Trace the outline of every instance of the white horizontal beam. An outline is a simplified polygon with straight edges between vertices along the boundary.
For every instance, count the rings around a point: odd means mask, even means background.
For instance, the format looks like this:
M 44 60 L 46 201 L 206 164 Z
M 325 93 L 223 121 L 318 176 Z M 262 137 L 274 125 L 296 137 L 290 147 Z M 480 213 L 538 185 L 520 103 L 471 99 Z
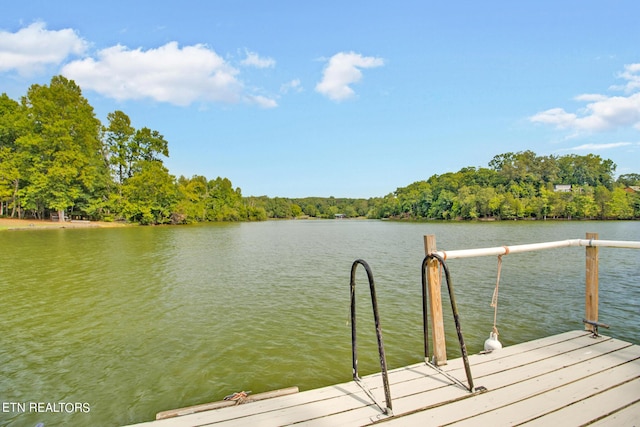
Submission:
M 444 251 L 436 251 L 435 254 L 445 259 L 468 258 L 472 257 L 493 256 L 526 252 L 566 247 L 579 246 L 627 248 L 634 249 L 640 249 L 640 242 L 636 241 L 621 241 L 590 239 L 571 239 L 559 241 L 547 242 L 529 244 L 483 248 L 458 250 Z

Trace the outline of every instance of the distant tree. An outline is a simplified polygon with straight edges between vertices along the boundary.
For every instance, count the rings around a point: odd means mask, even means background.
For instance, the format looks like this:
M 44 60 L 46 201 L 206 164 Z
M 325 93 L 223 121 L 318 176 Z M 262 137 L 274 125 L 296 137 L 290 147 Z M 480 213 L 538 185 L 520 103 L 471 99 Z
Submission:
M 111 193 L 108 200 L 105 204 L 110 211 L 123 218 L 136 221 L 140 218 L 142 223 L 151 223 L 168 219 L 147 211 L 147 203 L 143 201 L 134 189 L 142 184 L 138 175 L 142 175 L 148 177 L 152 174 L 164 178 L 168 173 L 163 164 L 163 158 L 169 157 L 168 143 L 159 132 L 145 127 L 138 130 L 131 126 L 130 118 L 120 110 L 107 114 L 108 126 L 103 128 L 103 139 L 107 154 L 107 163 L 110 167 L 114 178 L 116 191 Z M 174 197 L 174 189 L 170 189 L 170 196 Z M 157 167 L 153 167 L 150 163 L 158 163 Z M 183 202 L 180 208 L 188 208 Z M 142 202 L 141 206 L 134 206 L 138 202 Z M 133 199 L 127 198 L 135 195 Z M 156 209 L 156 213 L 161 212 Z M 166 174 L 161 171 L 165 170 Z
M 452 219 L 455 217 L 455 213 L 453 210 L 454 204 L 456 200 L 456 196 L 454 192 L 445 189 L 440 191 L 437 198 L 433 203 L 430 208 L 428 214 L 430 218 L 441 219 Z
M 476 188 L 467 186 L 463 186 L 459 190 L 452 209 L 455 216 L 458 216 L 464 219 L 475 219 L 479 217 L 477 198 L 476 196 L 477 192 Z
M 161 162 L 151 161 L 137 162 L 137 172 L 125 181 L 122 188 L 123 196 L 122 214 L 127 220 L 145 225 L 152 224 L 162 224 L 171 222 L 171 216 L 175 209 L 178 199 L 178 191 L 175 179 Z
M 9 98 L 5 93 L 0 96 L 0 215 L 5 215 L 5 205 L 11 208 L 11 216 L 14 217 L 19 210 L 18 192 L 23 175 L 24 165 L 22 153 L 19 152 L 16 142 L 20 135 L 20 123 L 24 121 L 24 115 L 19 103 Z
M 607 204 L 607 210 L 608 216 L 620 219 L 631 219 L 634 215 L 634 210 L 630 195 L 620 187 L 616 187 L 611 193 L 611 198 Z
M 611 197 L 611 192 L 608 188 L 603 185 L 598 185 L 600 186 L 595 187 L 594 194 L 594 201 L 596 204 L 598 213 L 597 214 L 599 218 L 604 219 L 608 217 Z
M 559 176 L 559 180 L 561 184 L 587 185 L 594 187 L 601 185 L 605 186 L 607 189 L 612 190 L 613 181 L 613 177 L 616 167 L 615 163 L 609 159 L 602 159 L 599 155 L 588 154 L 584 156 L 569 155 L 558 158 Z
M 353 217 L 420 219 L 473 219 L 487 217 L 502 219 L 535 218 L 640 218 L 640 194 L 625 187 L 640 185 L 640 173 L 623 174 L 614 182 L 615 163 L 596 155 L 537 156 L 533 151 L 509 152 L 494 156 L 486 168 L 466 167 L 412 183 L 382 197 L 359 199 L 328 197 L 308 197 L 301 199 L 258 197 L 243 197 L 240 188 L 234 188 L 229 179 L 220 177 L 210 180 L 203 176 L 175 179 L 162 162 L 169 156 L 168 142 L 160 132 L 148 128 L 134 129 L 128 116 L 120 110 L 107 114 L 107 126 L 102 126 L 76 83 L 56 75 L 49 85 L 32 85 L 19 104 L 4 94 L 0 96 L 0 216 L 11 210 L 11 215 L 22 216 L 25 210 L 40 218 L 54 210 L 62 221 L 65 211 L 81 210 L 96 218 L 120 218 L 144 224 L 256 220 L 297 217 L 304 214 L 320 218 L 334 218 L 335 213 Z M 556 191 L 553 184 L 571 184 L 571 191 Z
M 50 86 L 32 85 L 22 100 L 22 105 L 26 112 L 28 131 L 17 139 L 18 148 L 28 157 L 30 164 L 25 172 L 28 183 L 22 190 L 24 204 L 27 208 L 42 212 L 46 207 L 58 212 L 59 221 L 63 221 L 66 209 L 73 206 L 81 200 L 90 198 L 96 189 L 104 181 L 105 171 L 99 135 L 100 123 L 95 117 L 93 109 L 87 100 L 83 97 L 79 86 L 62 76 L 52 77 Z
M 430 207 L 433 201 L 433 193 L 430 184 L 426 181 L 418 181 L 406 187 L 396 189 L 395 195 L 397 200 L 397 205 L 398 213 L 402 215 L 418 218 L 427 216 Z
M 269 199 L 267 203 L 266 210 L 268 217 L 273 218 L 292 218 L 291 203 L 288 199 L 279 197 L 274 197 L 276 198 Z
M 265 207 L 267 198 L 265 195 L 261 197 L 251 197 L 243 198 L 243 202 L 245 207 L 246 214 L 249 221 L 262 221 L 267 219 L 268 215 Z
M 293 217 L 295 218 L 300 217 L 303 213 L 302 209 L 298 204 L 294 203 L 291 206 L 291 212 Z
M 130 169 L 132 145 L 132 140 L 135 130 L 131 125 L 131 120 L 126 114 L 118 110 L 107 115 L 108 125 L 104 130 L 105 144 L 108 149 L 109 164 L 114 170 L 115 177 L 118 184 L 122 184 L 126 178 L 132 175 Z
M 189 179 L 182 176 L 178 179 L 179 202 L 176 209 L 183 217 L 181 222 L 202 222 L 207 220 L 207 200 L 209 196 L 209 188 L 207 178 L 203 176 L 195 175 Z
M 640 193 L 635 192 L 637 193 L 630 194 L 630 198 L 629 202 L 633 210 L 633 217 L 636 218 L 640 218 Z
M 308 202 L 304 204 L 303 209 L 304 214 L 308 215 L 312 217 L 317 217 L 318 215 L 318 209 L 317 207 L 314 203 Z
M 631 173 L 627 174 L 623 174 L 618 177 L 617 182 L 618 183 L 625 186 L 639 186 L 640 184 L 640 174 L 636 173 Z
M 218 177 L 214 180 L 209 180 L 208 185 L 207 210 L 207 220 L 212 221 L 237 221 L 246 219 L 245 207 L 242 198 L 241 191 L 238 187 L 234 189 L 231 181 L 227 178 Z
M 144 162 L 155 161 L 162 162 L 162 157 L 169 157 L 168 143 L 158 131 L 145 127 L 136 131 L 131 141 L 128 157 L 128 166 L 129 176 L 133 175 L 141 168 L 138 166 Z

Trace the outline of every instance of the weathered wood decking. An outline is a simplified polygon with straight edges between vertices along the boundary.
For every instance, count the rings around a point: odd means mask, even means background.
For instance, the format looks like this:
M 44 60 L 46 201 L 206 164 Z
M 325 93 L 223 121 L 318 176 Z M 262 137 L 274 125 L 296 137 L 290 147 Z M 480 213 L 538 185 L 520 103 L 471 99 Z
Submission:
M 386 416 L 354 381 L 241 405 L 139 424 L 147 427 L 226 426 L 277 426 L 295 424 L 322 426 L 361 426 L 379 422 L 389 426 L 484 425 L 551 425 L 574 426 L 589 424 L 596 426 L 640 426 L 640 346 L 605 337 L 591 338 L 588 332 L 574 331 L 503 348 L 498 352 L 469 356 L 475 387 L 484 386 L 486 391 L 472 394 L 423 363 L 396 369 L 389 372 L 394 416 Z M 462 359 L 453 359 L 441 368 L 462 381 L 466 381 Z M 379 401 L 385 400 L 380 374 L 363 377 Z

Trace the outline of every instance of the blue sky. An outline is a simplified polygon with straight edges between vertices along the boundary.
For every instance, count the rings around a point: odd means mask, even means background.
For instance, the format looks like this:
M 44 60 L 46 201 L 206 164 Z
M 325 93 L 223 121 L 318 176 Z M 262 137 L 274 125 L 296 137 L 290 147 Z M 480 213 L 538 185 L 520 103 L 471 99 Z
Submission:
M 618 174 L 640 172 L 640 4 L 636 0 L 604 1 L 372 1 L 179 1 L 4 1 L 0 15 L 0 91 L 18 100 L 33 83 L 46 84 L 58 73 L 76 81 L 104 124 L 108 113 L 119 109 L 129 115 L 135 128 L 148 127 L 162 133 L 169 143 L 170 157 L 164 162 L 173 175 L 228 177 L 246 196 L 381 197 L 411 183 L 468 166 L 483 167 L 498 153 L 531 150 L 540 155 L 596 154 L 616 162 Z

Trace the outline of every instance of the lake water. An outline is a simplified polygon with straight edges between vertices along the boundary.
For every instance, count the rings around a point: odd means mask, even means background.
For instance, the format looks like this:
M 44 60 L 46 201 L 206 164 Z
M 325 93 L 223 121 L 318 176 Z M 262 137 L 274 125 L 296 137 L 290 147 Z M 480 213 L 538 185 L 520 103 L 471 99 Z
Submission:
M 352 262 L 359 257 L 370 263 L 375 278 L 388 364 L 392 368 L 422 361 L 420 267 L 424 255 L 423 234 L 436 234 L 439 249 L 457 249 L 583 238 L 586 232 L 596 232 L 606 240 L 640 240 L 640 222 L 515 222 L 475 223 L 406 223 L 360 220 L 311 220 L 167 227 L 9 231 L 0 233 L 3 258 L 0 268 L 0 426 L 117 425 L 152 420 L 159 411 L 219 400 L 235 391 L 262 392 L 296 385 L 303 390 L 351 380 L 351 343 L 349 319 L 349 275 Z M 504 345 L 583 328 L 585 248 L 565 248 L 503 257 L 497 327 Z M 640 250 L 600 248 L 600 320 L 612 326 L 603 333 L 640 344 Z M 480 351 L 493 325 L 493 309 L 490 304 L 496 278 L 497 257 L 449 261 L 467 347 L 471 353 Z M 379 369 L 366 275 L 359 267 L 357 284 L 360 374 L 365 375 Z M 449 304 L 445 302 L 449 358 L 459 356 Z

